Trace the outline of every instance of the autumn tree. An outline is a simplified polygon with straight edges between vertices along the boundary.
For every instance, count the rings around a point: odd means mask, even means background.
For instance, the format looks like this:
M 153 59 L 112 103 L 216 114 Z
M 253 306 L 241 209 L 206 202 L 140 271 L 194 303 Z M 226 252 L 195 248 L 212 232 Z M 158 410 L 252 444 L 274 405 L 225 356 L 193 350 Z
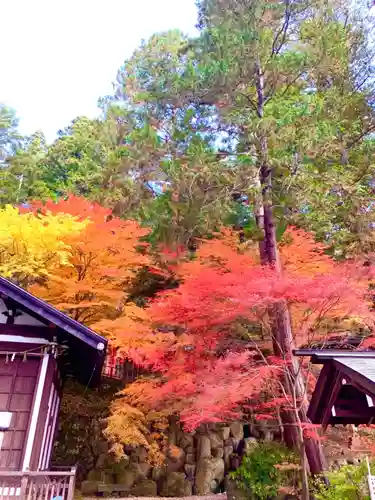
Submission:
M 151 327 L 148 312 L 137 304 L 135 300 L 142 278 L 152 276 L 163 277 L 162 270 L 154 265 L 152 256 L 148 252 L 148 244 L 144 241 L 149 231 L 139 226 L 135 221 L 119 219 L 113 216 L 111 210 L 73 195 L 64 200 L 32 203 L 28 216 L 32 219 L 39 217 L 43 220 L 71 217 L 83 224 L 85 228 L 77 234 L 72 233 L 64 238 L 66 249 L 65 261 L 56 266 L 53 271 L 30 287 L 30 291 L 82 323 L 105 335 L 110 341 L 110 350 L 117 350 L 117 356 L 124 358 L 132 358 L 135 363 L 140 364 L 134 354 L 139 348 L 143 353 L 149 349 L 151 355 L 154 344 L 162 345 L 166 339 L 164 334 L 155 334 Z M 157 427 L 166 425 L 161 417 L 152 412 L 143 414 L 141 409 L 129 405 L 121 407 L 121 417 L 115 419 L 117 424 L 121 420 L 120 428 L 127 430 L 126 436 L 131 446 L 142 445 L 149 446 L 152 459 L 159 463 L 162 458 L 155 437 L 147 441 L 147 423 Z M 107 430 L 108 436 L 117 440 L 118 426 L 110 423 Z
M 180 287 L 174 291 L 162 293 L 149 309 L 149 314 L 158 324 L 178 327 L 172 337 L 172 344 L 167 344 L 151 356 L 146 350 L 142 360 L 141 351 L 131 354 L 146 366 L 176 370 L 181 362 L 181 378 L 170 378 L 170 383 L 183 393 L 188 386 L 194 395 L 190 404 L 185 400 L 186 415 L 190 415 L 187 421 L 194 427 L 219 415 L 227 408 L 230 413 L 243 398 L 240 391 L 230 391 L 236 402 L 218 396 L 216 403 L 204 397 L 200 400 L 202 405 L 207 405 L 207 409 L 195 408 L 193 401 L 200 387 L 214 396 L 214 390 L 205 384 L 203 374 L 209 367 L 203 360 L 224 363 L 227 354 L 234 356 L 236 352 L 241 356 L 248 352 L 272 346 L 272 330 L 268 321 L 269 306 L 284 297 L 290 308 L 295 319 L 293 334 L 298 345 L 327 339 L 331 332 L 328 319 L 361 321 L 363 325 L 372 325 L 373 320 L 368 293 L 368 280 L 372 277 L 369 268 L 354 264 L 337 264 L 323 252 L 322 245 L 315 243 L 311 235 L 290 228 L 280 249 L 281 258 L 285 264 L 283 276 L 271 267 L 261 265 L 254 249 L 239 248 L 235 235 L 226 231 L 218 238 L 204 242 L 198 250 L 196 258 L 180 262 L 175 269 L 182 281 Z M 196 379 L 196 390 L 193 383 L 185 387 L 185 374 L 191 372 Z M 167 397 L 168 389 L 160 397 L 161 405 Z M 171 391 L 169 405 L 174 400 L 176 391 Z M 251 324 L 258 324 L 261 329 L 255 330 L 250 328 Z M 217 385 L 219 378 L 212 377 L 211 384 Z M 242 364 L 240 369 L 246 371 L 246 365 Z M 308 258 L 308 265 L 300 266 Z M 247 377 L 247 383 L 251 385 L 253 381 Z M 202 355 L 202 363 L 197 360 Z M 183 371 L 190 365 L 189 371 Z M 229 371 L 227 377 L 233 376 Z
M 37 283 L 31 288 L 32 292 L 51 303 L 77 320 L 103 332 L 101 321 L 123 317 L 125 331 L 128 335 L 137 328 L 137 323 L 144 318 L 144 311 L 128 300 L 134 283 L 140 270 L 151 266 L 152 262 L 147 253 L 147 245 L 142 239 L 148 234 L 148 230 L 143 229 L 134 221 L 123 220 L 113 217 L 110 210 L 81 198 L 72 196 L 58 202 L 34 203 L 31 208 L 42 217 L 57 218 L 67 216 L 80 220 L 85 226 L 84 230 L 77 234 L 66 235 L 64 240 L 68 250 L 65 261 L 58 267 L 42 282 Z M 113 330 L 109 336 L 115 346 L 120 345 L 120 340 L 116 339 Z
M 9 205 L 0 210 L 0 275 L 11 279 L 25 287 L 35 281 L 51 277 L 58 267 L 68 265 L 70 247 L 67 240 L 80 233 L 84 228 L 86 223 L 69 214 L 46 214 L 43 218 L 30 213 L 25 213 Z
M 282 2 L 276 5 L 267 2 L 207 0 L 200 3 L 200 37 L 190 41 L 171 33 L 153 38 L 125 65 L 121 75 L 123 99 L 127 104 L 135 102 L 154 119 L 153 125 L 157 131 L 169 125 L 189 107 L 194 117 L 194 125 L 204 124 L 204 137 L 213 142 L 222 167 L 235 172 L 236 183 L 227 191 L 237 199 L 246 198 L 250 203 L 248 218 L 258 226 L 252 235 L 260 240 L 259 249 L 263 265 L 273 265 L 282 275 L 282 268 L 277 246 L 277 238 L 289 219 L 300 224 L 313 220 L 316 194 L 326 189 L 327 178 L 331 183 L 333 194 L 335 181 L 345 171 L 347 184 L 358 178 L 357 190 L 363 192 L 362 184 L 370 189 L 361 173 L 369 161 L 371 144 L 362 145 L 372 131 L 373 117 L 370 102 L 370 79 L 361 82 L 354 71 L 356 60 L 367 71 L 366 36 L 354 12 L 338 2 Z M 279 301 L 269 305 L 268 318 L 272 327 L 273 349 L 280 358 L 288 358 L 299 382 L 296 386 L 301 398 L 305 386 L 302 376 L 291 355 L 293 349 L 292 322 L 287 302 L 281 296 Z M 322 468 L 317 445 L 310 441 L 306 444 L 313 473 Z M 339 217 L 359 217 L 352 197 Z M 289 442 L 300 443 L 297 424 L 286 428 Z M 174 211 L 167 214 L 173 236 L 179 241 L 179 230 L 186 227 L 180 223 L 174 232 Z M 323 234 L 322 224 L 312 224 L 323 239 L 333 239 L 332 234 Z M 174 143 L 169 158 L 180 157 L 178 148 Z M 303 402 L 299 418 L 306 422 L 306 406 Z M 228 138 L 223 147 L 217 146 L 223 136 Z M 339 232 L 348 220 L 331 232 Z M 183 175 L 189 174 L 190 166 L 188 162 Z M 192 131 L 192 123 L 187 123 L 187 131 Z M 304 192 L 305 200 L 295 194 Z M 328 220 L 333 229 L 336 221 Z M 318 214 L 321 220 L 324 215 L 321 209 Z M 222 220 L 228 215 L 222 212 Z
M 124 400 L 115 403 L 111 423 L 122 421 L 125 403 L 140 409 L 144 412 L 156 411 L 163 415 L 177 414 L 188 430 L 208 422 L 230 421 L 251 410 L 256 417 L 265 418 L 276 409 L 294 414 L 295 419 L 288 422 L 284 420 L 285 431 L 292 423 L 301 435 L 299 445 L 303 435 L 305 444 L 315 437 L 310 424 L 299 417 L 299 409 L 304 404 L 311 385 L 304 385 L 302 396 L 296 389 L 298 379 L 287 355 L 280 357 L 270 356 L 267 352 L 273 343 L 272 323 L 268 320 L 270 308 L 284 299 L 294 319 L 292 335 L 296 345 L 327 339 L 332 332 L 336 332 L 338 318 L 372 324 L 374 319 L 367 302 L 368 268 L 358 265 L 349 266 L 337 264 L 325 254 L 320 244 L 316 244 L 311 236 L 295 230 L 289 230 L 280 251 L 285 271 L 281 274 L 271 266 L 262 266 L 254 249 L 239 248 L 236 236 L 224 231 L 220 238 L 202 242 L 195 259 L 179 263 L 175 269 L 182 281 L 180 287 L 174 291 L 162 293 L 147 311 L 160 332 L 167 332 L 127 351 L 127 356 L 154 373 L 152 377 L 144 377 L 123 391 Z M 305 371 L 304 367 L 298 365 L 298 371 Z M 308 257 L 307 266 L 300 266 Z M 121 431 L 116 437 L 121 440 Z

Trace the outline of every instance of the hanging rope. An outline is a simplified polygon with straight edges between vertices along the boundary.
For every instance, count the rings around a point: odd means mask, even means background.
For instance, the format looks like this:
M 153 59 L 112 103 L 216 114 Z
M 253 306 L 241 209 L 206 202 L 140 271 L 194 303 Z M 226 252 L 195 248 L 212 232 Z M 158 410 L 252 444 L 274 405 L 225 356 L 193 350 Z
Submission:
M 5 363 L 13 362 L 17 356 L 21 356 L 24 363 L 27 361 L 27 355 L 34 356 L 42 356 L 48 352 L 55 355 L 55 359 L 60 353 L 65 350 L 69 347 L 59 345 L 55 341 L 41 346 L 34 347 L 26 350 L 18 351 L 0 351 L 0 355 L 5 355 Z

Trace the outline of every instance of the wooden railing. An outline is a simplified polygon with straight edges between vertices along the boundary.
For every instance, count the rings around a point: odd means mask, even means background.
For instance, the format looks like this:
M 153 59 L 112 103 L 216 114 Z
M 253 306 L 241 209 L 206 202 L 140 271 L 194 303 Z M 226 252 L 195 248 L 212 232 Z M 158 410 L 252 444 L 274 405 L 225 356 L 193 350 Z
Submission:
M 44 471 L 38 472 L 4 471 L 0 471 L 0 500 L 73 500 L 75 483 L 76 469 L 72 468 L 68 470 Z
M 133 382 L 139 377 L 146 374 L 146 372 L 128 360 L 121 357 L 117 356 L 115 352 L 110 352 L 106 357 L 102 373 L 103 377 L 107 377 L 111 379 L 121 380 L 125 385 L 129 384 Z

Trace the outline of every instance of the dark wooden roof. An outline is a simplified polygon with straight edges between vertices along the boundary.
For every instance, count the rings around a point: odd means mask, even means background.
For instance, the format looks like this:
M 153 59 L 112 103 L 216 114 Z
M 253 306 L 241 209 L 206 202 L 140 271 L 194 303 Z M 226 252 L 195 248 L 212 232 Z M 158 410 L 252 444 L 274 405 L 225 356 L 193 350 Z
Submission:
M 314 424 L 321 424 L 325 427 L 329 424 L 369 424 L 375 422 L 375 351 L 349 351 L 303 349 L 294 351 L 295 356 L 310 356 L 313 364 L 323 364 L 309 407 L 308 416 Z
M 47 325 L 51 324 L 57 327 L 56 331 L 46 328 L 39 328 L 38 333 L 45 329 L 45 336 L 57 336 L 59 342 L 65 343 L 69 347 L 70 355 L 70 362 L 73 366 L 73 371 L 83 383 L 98 384 L 103 366 L 107 344 L 107 340 L 89 328 L 73 319 L 46 302 L 38 298 L 12 282 L 0 276 L 0 294 L 8 300 L 13 301 L 21 309 L 38 318 Z

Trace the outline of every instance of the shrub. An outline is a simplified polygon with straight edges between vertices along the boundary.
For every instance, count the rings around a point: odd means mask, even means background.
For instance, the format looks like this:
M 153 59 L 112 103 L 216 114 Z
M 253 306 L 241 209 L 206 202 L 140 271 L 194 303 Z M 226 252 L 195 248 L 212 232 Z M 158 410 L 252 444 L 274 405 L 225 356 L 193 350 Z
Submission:
M 318 500 L 370 500 L 367 479 L 368 470 L 366 464 L 364 461 L 356 465 L 346 465 L 341 467 L 337 470 L 326 473 L 326 476 L 329 482 L 329 486 L 327 486 L 321 481 L 316 481 L 314 487 L 314 497 Z M 371 465 L 373 475 L 375 471 L 375 461 Z
M 247 493 L 251 497 L 260 500 L 265 500 L 276 496 L 281 488 L 284 486 L 290 485 L 294 476 L 293 465 L 297 460 L 290 450 L 279 444 L 275 443 L 259 443 L 248 455 L 243 458 L 241 466 L 235 471 L 230 474 L 230 478 L 235 481 L 236 485 Z

